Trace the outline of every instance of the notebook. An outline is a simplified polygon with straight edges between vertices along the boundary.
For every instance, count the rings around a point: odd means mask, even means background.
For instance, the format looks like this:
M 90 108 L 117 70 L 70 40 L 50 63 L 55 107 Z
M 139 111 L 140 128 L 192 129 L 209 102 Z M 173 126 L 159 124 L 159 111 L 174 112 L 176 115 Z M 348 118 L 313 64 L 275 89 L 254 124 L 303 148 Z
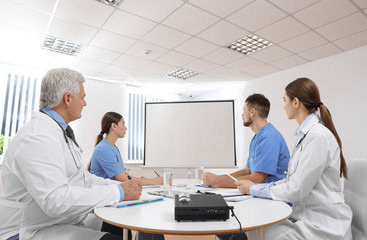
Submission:
M 110 205 L 108 206 L 111 207 L 115 207 L 119 208 L 126 207 L 143 204 L 155 202 L 162 200 L 163 200 L 163 197 L 159 196 L 153 196 L 146 194 L 142 194 L 139 199 L 135 200 L 125 201 L 117 202 Z

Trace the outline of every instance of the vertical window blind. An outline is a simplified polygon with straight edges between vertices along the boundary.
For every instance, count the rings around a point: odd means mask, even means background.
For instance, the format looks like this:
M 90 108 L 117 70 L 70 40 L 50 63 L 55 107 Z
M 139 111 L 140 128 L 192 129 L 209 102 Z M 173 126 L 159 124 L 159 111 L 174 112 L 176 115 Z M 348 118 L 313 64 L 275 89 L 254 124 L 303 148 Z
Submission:
M 162 102 L 165 100 L 158 98 L 148 98 L 145 94 L 135 93 L 129 93 L 129 116 L 127 129 L 128 137 L 128 162 L 142 163 L 144 155 L 144 111 L 146 101 L 155 102 Z
M 1 133 L 4 137 L 5 147 L 6 147 L 9 140 L 30 118 L 31 112 L 35 110 L 38 99 L 38 88 L 39 86 L 37 78 L 16 74 L 8 74 L 6 81 L 6 86 L 0 93 L 0 97 L 5 101 L 1 101 L 2 105 L 3 112 L 1 122 Z

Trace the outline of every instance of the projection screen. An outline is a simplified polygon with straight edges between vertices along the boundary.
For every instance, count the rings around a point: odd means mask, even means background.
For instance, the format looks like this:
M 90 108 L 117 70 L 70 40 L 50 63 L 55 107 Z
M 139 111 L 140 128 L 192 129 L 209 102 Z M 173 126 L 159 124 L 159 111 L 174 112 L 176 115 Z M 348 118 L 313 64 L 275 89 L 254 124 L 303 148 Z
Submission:
M 232 167 L 236 166 L 235 130 L 234 115 L 234 100 L 226 100 L 222 101 L 201 101 L 179 102 L 171 102 L 145 103 L 145 125 L 144 158 L 144 165 L 148 167 L 175 167 L 179 168 L 201 166 L 213 168 Z

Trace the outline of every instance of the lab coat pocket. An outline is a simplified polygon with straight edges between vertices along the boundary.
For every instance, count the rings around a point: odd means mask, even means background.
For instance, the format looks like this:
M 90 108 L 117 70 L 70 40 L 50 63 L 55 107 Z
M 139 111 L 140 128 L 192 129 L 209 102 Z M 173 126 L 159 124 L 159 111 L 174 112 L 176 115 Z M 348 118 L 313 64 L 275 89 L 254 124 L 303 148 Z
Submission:
M 340 192 L 328 192 L 328 197 L 333 205 L 334 204 L 344 203 L 344 195 Z

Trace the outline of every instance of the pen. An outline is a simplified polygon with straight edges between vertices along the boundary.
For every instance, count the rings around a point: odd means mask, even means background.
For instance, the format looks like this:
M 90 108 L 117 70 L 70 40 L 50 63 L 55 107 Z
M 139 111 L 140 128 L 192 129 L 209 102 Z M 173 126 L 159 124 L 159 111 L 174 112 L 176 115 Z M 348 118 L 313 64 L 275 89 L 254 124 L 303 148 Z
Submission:
M 226 175 L 228 176 L 234 180 L 236 182 L 239 180 L 235 178 L 231 175 L 229 174 L 228 174 Z
M 155 171 L 154 171 L 157 176 L 161 176 Z

